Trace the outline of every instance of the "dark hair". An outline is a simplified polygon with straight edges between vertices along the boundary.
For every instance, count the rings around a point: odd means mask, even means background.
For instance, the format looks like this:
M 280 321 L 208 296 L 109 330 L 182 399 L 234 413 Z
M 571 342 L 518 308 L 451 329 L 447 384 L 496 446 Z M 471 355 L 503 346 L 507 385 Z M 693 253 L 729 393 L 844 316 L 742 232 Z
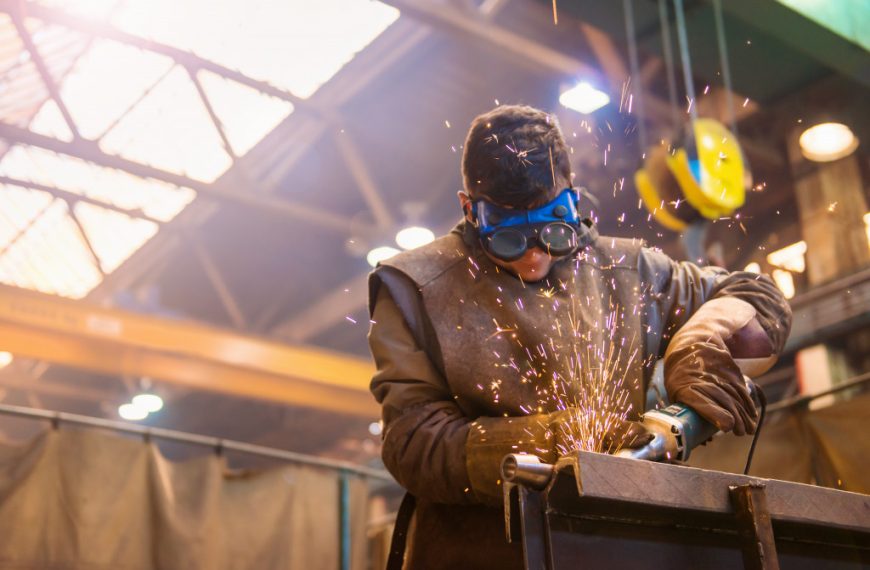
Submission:
M 555 116 L 529 106 L 502 105 L 474 119 L 467 135 L 462 162 L 462 174 L 466 190 L 473 199 L 485 198 L 496 204 L 512 208 L 528 209 L 550 201 L 571 182 L 571 169 L 565 142 Z

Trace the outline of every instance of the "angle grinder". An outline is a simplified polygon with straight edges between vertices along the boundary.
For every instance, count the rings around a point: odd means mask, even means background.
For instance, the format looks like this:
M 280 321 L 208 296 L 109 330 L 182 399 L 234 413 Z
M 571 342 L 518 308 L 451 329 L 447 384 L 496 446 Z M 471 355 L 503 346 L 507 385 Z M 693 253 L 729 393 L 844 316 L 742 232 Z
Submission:
M 641 422 L 646 429 L 654 435 L 653 440 L 645 446 L 637 449 L 623 449 L 616 453 L 617 456 L 656 461 L 666 461 L 671 460 L 686 461 L 694 448 L 708 441 L 720 431 L 715 425 L 705 419 L 686 404 L 668 402 L 664 386 L 662 361 L 657 364 L 647 395 L 647 412 L 641 417 Z M 744 375 L 746 386 L 757 408 L 761 410 L 760 420 L 763 420 L 764 404 L 764 395 L 748 376 Z M 754 451 L 755 438 L 751 447 Z

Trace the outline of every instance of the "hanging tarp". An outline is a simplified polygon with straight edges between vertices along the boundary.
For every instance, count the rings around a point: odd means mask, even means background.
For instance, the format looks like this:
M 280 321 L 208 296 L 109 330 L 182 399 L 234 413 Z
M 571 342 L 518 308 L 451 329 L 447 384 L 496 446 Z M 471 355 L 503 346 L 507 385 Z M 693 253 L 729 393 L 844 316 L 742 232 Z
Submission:
M 777 412 L 763 427 L 752 464 L 751 475 L 767 478 L 823 485 L 866 494 L 870 492 L 870 440 L 867 436 L 870 423 L 870 393 L 814 411 L 796 410 Z M 694 450 L 689 462 L 690 466 L 742 474 L 751 441 L 751 437 L 738 437 L 726 435 L 715 438 L 709 445 Z
M 870 428 L 870 393 L 810 413 L 807 418 L 808 434 L 816 451 L 817 476 L 819 484 L 865 494 L 870 494 Z
M 169 462 L 154 444 L 97 431 L 61 428 L 48 431 L 21 446 L 0 445 L 0 567 L 20 570 L 54 568 L 69 570 L 242 569 L 338 569 L 340 556 L 340 489 L 338 473 L 319 468 L 291 466 L 258 472 L 230 473 L 223 459 L 212 454 L 182 463 Z M 352 568 L 365 568 L 366 482 L 352 477 L 350 485 Z

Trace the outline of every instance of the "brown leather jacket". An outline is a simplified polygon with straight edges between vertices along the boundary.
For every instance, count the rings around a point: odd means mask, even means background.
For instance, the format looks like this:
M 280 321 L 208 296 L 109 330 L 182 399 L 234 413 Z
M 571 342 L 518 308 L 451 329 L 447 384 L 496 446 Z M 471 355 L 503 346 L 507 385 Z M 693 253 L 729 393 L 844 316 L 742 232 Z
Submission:
M 452 232 L 429 246 L 401 254 L 374 271 L 370 280 L 372 326 L 368 338 L 377 369 L 370 387 L 383 408 L 383 461 L 397 481 L 417 497 L 417 511 L 409 542 L 408 568 L 486 568 L 494 566 L 521 567 L 517 546 L 505 544 L 502 512 L 497 508 L 485 505 L 472 491 L 467 469 L 466 446 L 472 423 L 479 417 L 524 416 L 510 380 L 500 382 L 496 404 L 481 384 L 481 368 L 465 366 L 465 358 L 479 358 L 487 367 L 495 364 L 473 335 L 490 335 L 473 319 L 474 331 L 462 330 L 462 323 L 469 324 L 460 303 L 483 302 L 471 281 L 457 285 L 468 261 L 472 282 L 489 286 L 484 292 L 501 291 L 513 278 L 495 269 L 482 252 L 472 231 L 461 222 Z M 596 236 L 595 240 L 577 256 L 559 262 L 550 277 L 558 274 L 564 264 L 590 265 L 589 277 L 566 295 L 635 287 L 637 314 L 624 320 L 631 329 L 622 332 L 640 337 L 642 380 L 635 382 L 638 390 L 644 391 L 654 361 L 663 355 L 669 339 L 706 300 L 722 296 L 736 296 L 756 307 L 757 316 L 777 352 L 782 349 L 790 324 L 790 307 L 768 277 L 673 261 L 662 253 L 631 242 Z M 523 284 L 520 301 L 527 327 L 539 311 L 541 322 L 552 320 L 550 304 L 521 304 L 552 283 Z M 502 318 L 513 309 L 498 302 L 485 309 Z M 459 355 L 467 345 L 475 354 Z M 615 278 L 614 268 L 624 270 Z M 495 354 L 504 357 L 501 347 Z

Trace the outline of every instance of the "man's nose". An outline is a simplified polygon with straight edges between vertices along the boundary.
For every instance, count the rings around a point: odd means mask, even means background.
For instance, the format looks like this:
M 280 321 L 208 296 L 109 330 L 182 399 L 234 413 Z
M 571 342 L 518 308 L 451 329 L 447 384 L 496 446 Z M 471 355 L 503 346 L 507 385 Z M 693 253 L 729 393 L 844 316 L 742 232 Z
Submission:
M 544 260 L 549 257 L 549 254 L 538 246 L 535 246 L 528 249 L 525 255 L 525 260 L 528 262 L 539 262 Z

